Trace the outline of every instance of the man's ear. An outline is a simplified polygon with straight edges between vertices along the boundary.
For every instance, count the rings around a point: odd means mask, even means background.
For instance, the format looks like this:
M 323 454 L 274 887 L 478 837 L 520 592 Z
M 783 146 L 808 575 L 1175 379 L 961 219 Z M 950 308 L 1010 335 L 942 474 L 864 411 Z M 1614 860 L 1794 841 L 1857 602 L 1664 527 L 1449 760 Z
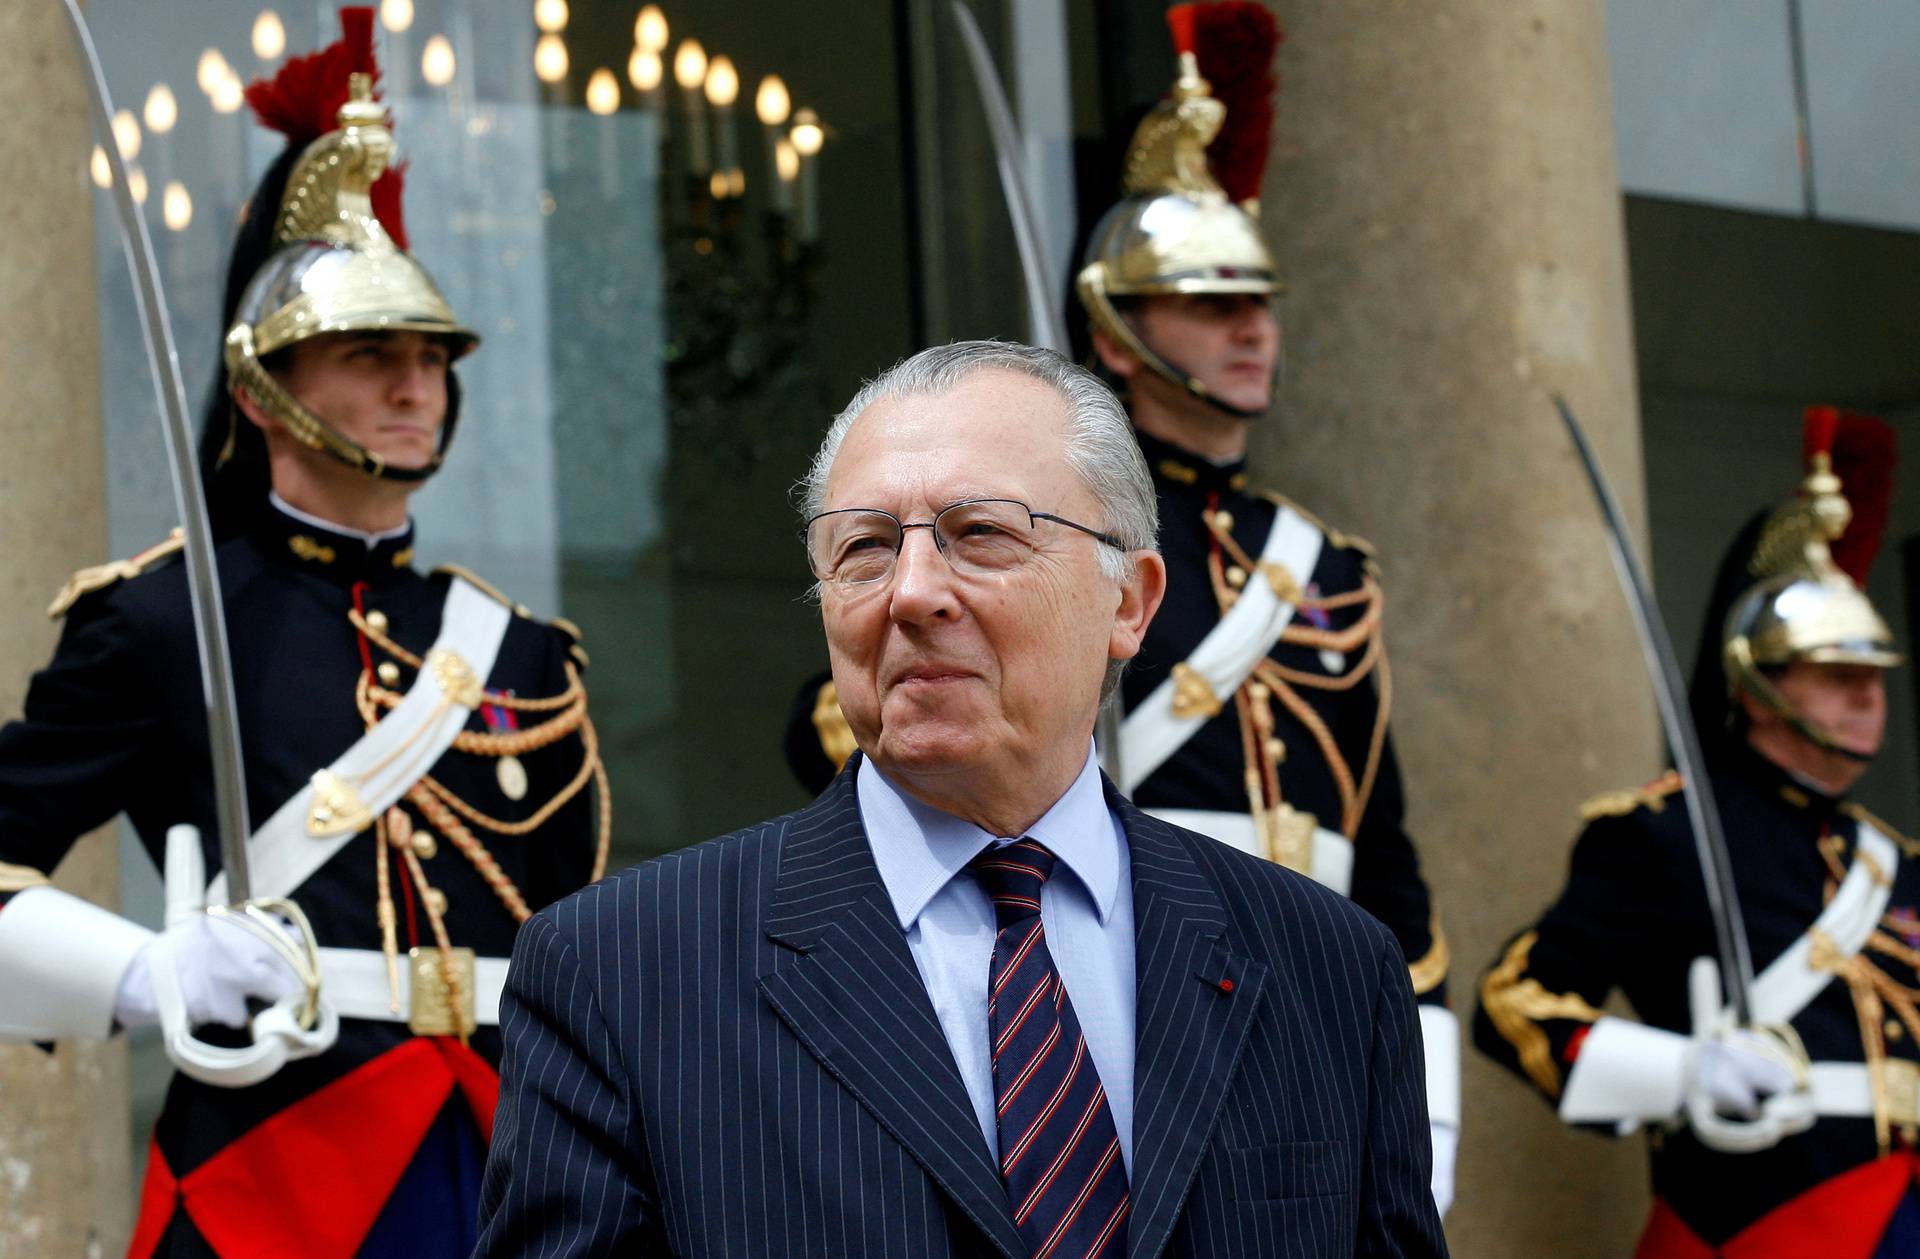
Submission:
M 281 426 L 245 388 L 235 384 L 230 391 L 234 406 L 250 422 L 264 432 L 270 432 Z
M 1780 721 L 1779 714 L 1744 688 L 1734 691 L 1733 700 L 1739 707 L 1749 729 L 1762 728 Z
M 1109 334 L 1096 328 L 1092 334 L 1093 349 L 1107 371 L 1120 380 L 1130 382 L 1143 365 L 1140 359 Z
M 1135 571 L 1132 580 L 1120 584 L 1120 596 L 1109 644 L 1109 658 L 1117 660 L 1132 659 L 1139 651 L 1145 634 L 1165 595 L 1167 582 L 1166 564 L 1161 555 L 1153 551 L 1133 552 Z

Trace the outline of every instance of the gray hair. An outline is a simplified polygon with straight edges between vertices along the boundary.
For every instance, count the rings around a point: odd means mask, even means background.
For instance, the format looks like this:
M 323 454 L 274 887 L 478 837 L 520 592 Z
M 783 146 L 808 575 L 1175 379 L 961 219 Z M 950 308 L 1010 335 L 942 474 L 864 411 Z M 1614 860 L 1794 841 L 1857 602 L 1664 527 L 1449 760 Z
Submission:
M 846 435 L 858 417 L 876 402 L 889 397 L 936 396 L 950 392 L 976 372 L 997 369 L 1019 373 L 1052 387 L 1066 404 L 1065 453 L 1067 464 L 1094 496 L 1104 519 L 1096 525 L 1119 540 L 1127 550 L 1098 547 L 1101 572 L 1114 581 L 1130 581 L 1135 567 L 1132 552 L 1157 549 L 1157 503 L 1151 479 L 1125 411 L 1115 394 L 1092 373 L 1050 350 L 1008 342 L 975 339 L 926 349 L 898 362 L 865 384 L 833 421 L 797 490 L 803 520 L 823 510 L 829 473 Z

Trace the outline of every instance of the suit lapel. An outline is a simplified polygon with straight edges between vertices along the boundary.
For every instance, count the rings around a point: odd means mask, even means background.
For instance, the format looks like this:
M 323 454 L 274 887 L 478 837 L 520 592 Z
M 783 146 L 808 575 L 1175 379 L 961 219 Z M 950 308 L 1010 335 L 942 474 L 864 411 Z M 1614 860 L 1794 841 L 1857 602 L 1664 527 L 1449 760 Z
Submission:
M 1218 891 L 1171 828 L 1134 808 L 1108 784 L 1109 803 L 1120 815 L 1130 842 L 1136 928 L 1137 1002 L 1132 1216 L 1129 1226 L 1129 1259 L 1155 1259 L 1166 1246 L 1226 1099 L 1232 1094 L 1237 1065 L 1249 1030 L 1265 998 L 1269 969 L 1235 948 Z
M 982 1139 L 978 1121 L 874 861 L 860 817 L 851 764 L 814 805 L 794 817 L 787 833 L 766 923 L 769 938 L 800 953 L 760 979 L 760 990 L 773 1009 L 828 1072 L 859 1101 L 997 1247 L 1011 1259 L 1026 1253 L 1012 1219 L 1003 1184 Z

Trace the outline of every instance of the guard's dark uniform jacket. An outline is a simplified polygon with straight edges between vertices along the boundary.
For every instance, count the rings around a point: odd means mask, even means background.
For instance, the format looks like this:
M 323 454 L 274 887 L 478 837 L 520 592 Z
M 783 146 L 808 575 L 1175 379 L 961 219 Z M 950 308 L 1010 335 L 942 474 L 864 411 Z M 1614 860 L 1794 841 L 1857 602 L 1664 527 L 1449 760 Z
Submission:
M 1354 842 L 1349 897 L 1392 929 L 1411 967 L 1416 994 L 1422 1003 L 1445 1003 L 1447 952 L 1412 840 L 1404 829 L 1402 784 L 1376 686 L 1384 651 L 1376 632 L 1366 644 L 1340 654 L 1338 673 L 1329 668 L 1320 648 L 1281 638 L 1269 658 L 1296 679 L 1289 687 L 1325 732 L 1316 732 L 1277 695 L 1269 702 L 1280 800 Z M 1279 499 L 1249 492 L 1244 459 L 1221 465 L 1136 430 L 1158 497 L 1161 551 L 1169 571 L 1167 594 L 1122 682 L 1122 702 L 1130 712 L 1183 662 L 1222 618 L 1221 604 L 1208 571 L 1216 565 L 1231 586 L 1250 578 L 1218 544 L 1206 517 L 1224 510 L 1231 518 L 1230 534 L 1246 557 L 1259 557 L 1280 509 Z M 1250 753 L 1260 757 L 1266 748 L 1248 749 L 1234 701 L 1225 696 L 1221 710 L 1131 792 L 1140 807 L 1248 813 Z M 1306 596 L 1288 630 L 1339 631 L 1353 630 L 1368 610 L 1368 601 L 1357 597 L 1376 572 L 1367 544 L 1321 526 L 1326 535 L 1313 571 L 1303 582 Z M 1311 606 L 1311 600 L 1354 595 L 1354 601 L 1325 611 Z M 1341 775 L 1352 786 L 1353 800 L 1342 795 Z M 1357 813 L 1357 823 L 1349 834 L 1342 824 Z M 1378 761 L 1369 781 L 1369 759 Z
M 1684 1127 L 1655 1128 L 1648 1136 L 1656 1207 L 1639 1250 L 1640 1256 L 1822 1256 L 1827 1259 L 1920 1254 L 1920 1205 L 1910 1189 L 1915 1172 L 1920 991 L 1920 849 L 1856 807 L 1809 791 L 1743 745 L 1719 750 L 1711 772 L 1754 966 L 1759 973 L 1810 931 L 1854 861 L 1863 817 L 1896 843 L 1899 858 L 1887 904 L 1865 950 L 1851 961 L 1814 952 L 1814 964 L 1837 974 L 1791 1022 L 1814 1064 L 1881 1061 L 1884 1149 L 1875 1117 L 1821 1116 L 1812 1128 L 1759 1153 L 1731 1154 L 1708 1148 Z M 1688 971 L 1694 958 L 1716 954 L 1714 930 L 1678 777 L 1671 774 L 1645 789 L 1599 798 L 1585 809 L 1590 819 L 1574 850 L 1567 884 L 1544 916 L 1506 945 L 1499 963 L 1482 979 L 1473 1035 L 1480 1049 L 1558 1102 L 1603 1004 L 1617 989 L 1646 1025 L 1690 1034 Z
M 133 1255 L 365 1254 L 466 1255 L 473 1244 L 471 1211 L 497 1083 L 498 1030 L 482 1026 L 470 1039 L 413 1036 L 407 1023 L 343 1019 L 337 1045 L 248 1089 L 216 1088 L 176 1075 L 155 1135 Z M 50 872 L 80 835 L 125 811 L 158 864 L 169 825 L 199 825 L 209 876 L 220 869 L 206 723 L 185 572 L 174 545 L 82 578 L 53 661 L 33 679 L 21 719 L 0 728 L 0 862 Z M 411 568 L 411 533 L 372 547 L 263 506 L 251 529 L 218 547 L 251 815 L 257 827 L 368 729 L 355 691 L 369 683 L 404 693 L 415 674 L 348 620 L 356 606 L 402 650 L 423 657 L 436 639 L 450 579 Z M 599 846 L 589 726 L 576 726 L 502 773 L 500 756 L 449 750 L 428 772 L 475 815 L 459 819 L 533 911 L 588 882 Z M 416 855 L 433 891 L 416 892 L 400 853 L 391 858 L 402 967 L 408 946 L 436 947 L 423 901 L 442 896 L 449 942 L 485 957 L 508 957 L 518 924 L 503 895 L 450 839 L 448 826 L 409 803 Z M 571 630 L 520 615 L 512 617 L 470 731 L 526 730 L 555 713 L 510 711 L 496 700 L 563 696 L 586 661 Z M 381 950 L 374 831 L 355 836 L 294 894 L 323 947 Z M 564 796 L 547 821 L 526 835 L 492 830 L 479 818 L 513 827 Z

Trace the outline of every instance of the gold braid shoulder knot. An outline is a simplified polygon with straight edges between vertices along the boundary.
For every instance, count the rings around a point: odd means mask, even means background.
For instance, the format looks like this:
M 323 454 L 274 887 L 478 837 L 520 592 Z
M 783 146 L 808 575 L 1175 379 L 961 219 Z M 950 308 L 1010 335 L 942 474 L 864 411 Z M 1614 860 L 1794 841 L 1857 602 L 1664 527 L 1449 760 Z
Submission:
M 1354 666 L 1336 677 L 1288 668 L 1268 656 L 1241 689 L 1245 744 L 1249 750 L 1249 790 L 1257 774 L 1267 798 L 1256 805 L 1256 815 L 1280 806 L 1277 765 L 1285 750 L 1272 747 L 1270 715 L 1262 719 L 1266 701 L 1276 698 L 1312 735 L 1341 799 L 1340 831 L 1350 838 L 1355 837 L 1375 786 L 1384 751 L 1392 700 L 1391 674 L 1383 638 L 1384 592 L 1370 566 L 1364 571 L 1360 587 L 1334 595 L 1308 595 L 1290 574 L 1275 574 L 1255 562 L 1232 536 L 1229 513 L 1204 513 L 1205 523 L 1231 561 L 1241 585 L 1254 573 L 1262 573 L 1296 608 L 1328 612 L 1359 609 L 1353 624 L 1337 631 L 1291 622 L 1279 634 L 1280 643 L 1361 656 Z M 1349 691 L 1378 671 L 1376 711 L 1365 763 L 1358 783 L 1330 728 L 1300 690 L 1334 693 Z M 1217 552 L 1209 558 L 1209 571 L 1217 602 L 1224 616 L 1240 595 Z M 1315 522 L 1336 546 L 1349 546 L 1354 542 Z
M 523 755 L 549 746 L 577 731 L 584 750 L 579 772 L 527 818 L 516 822 L 494 818 L 465 801 L 429 774 L 423 774 L 406 795 L 407 800 L 464 855 L 518 924 L 532 916 L 524 896 L 467 823 L 500 836 L 523 837 L 537 830 L 592 782 L 598 807 L 595 855 L 589 882 L 597 881 L 606 873 L 611 837 L 611 796 L 596 731 L 588 715 L 588 696 L 577 666 L 570 660 L 562 662 L 569 685 L 555 696 L 528 698 L 485 692 L 484 701 L 521 714 L 551 714 L 523 729 L 503 732 L 459 731 L 452 748 L 474 756 L 496 758 Z M 398 995 L 396 913 L 391 897 L 388 848 L 397 851 L 421 897 L 447 976 L 455 973 L 451 941 L 444 926 L 444 901 L 435 895 L 419 859 L 426 833 L 414 831 L 403 810 L 391 808 L 377 822 L 377 914 L 393 992 Z M 369 668 L 360 673 L 355 690 L 356 707 L 369 730 L 404 699 L 403 693 L 378 683 Z M 416 672 L 428 666 L 355 609 L 347 615 L 357 630 L 387 655 Z

